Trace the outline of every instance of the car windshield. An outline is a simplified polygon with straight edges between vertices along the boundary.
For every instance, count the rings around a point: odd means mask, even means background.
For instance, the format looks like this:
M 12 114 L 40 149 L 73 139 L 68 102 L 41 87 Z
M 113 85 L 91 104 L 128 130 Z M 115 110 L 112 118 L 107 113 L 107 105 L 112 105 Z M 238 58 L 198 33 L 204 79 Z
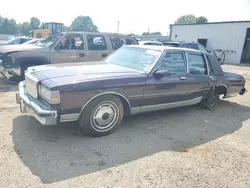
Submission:
M 43 40 L 40 41 L 34 44 L 37 46 L 44 47 L 50 47 L 63 35 L 61 34 L 54 34 L 56 35 L 52 35 L 48 37 Z
M 131 47 L 122 47 L 115 52 L 104 60 L 104 62 L 113 64 L 129 68 L 134 69 L 139 71 L 148 72 L 153 65 L 157 59 L 161 54 L 161 51 L 159 50 L 154 50 L 145 48 Z
M 13 38 L 11 39 L 4 43 L 7 44 L 17 44 L 19 42 L 20 38 Z

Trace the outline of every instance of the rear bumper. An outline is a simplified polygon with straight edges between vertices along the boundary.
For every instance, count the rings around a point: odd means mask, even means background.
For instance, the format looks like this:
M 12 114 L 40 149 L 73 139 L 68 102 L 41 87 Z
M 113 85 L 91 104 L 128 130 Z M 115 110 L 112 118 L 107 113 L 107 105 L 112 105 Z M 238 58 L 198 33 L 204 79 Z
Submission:
M 240 95 L 244 95 L 247 91 L 247 90 L 248 89 L 244 88 L 240 90 L 242 91 L 239 92 Z
M 20 82 L 18 86 L 20 92 L 16 93 L 16 101 L 20 106 L 20 110 L 22 113 L 26 113 L 26 112 L 30 115 L 34 117 L 43 125 L 56 125 L 57 123 L 58 115 L 57 110 L 46 110 L 42 108 L 39 104 L 37 104 L 35 100 L 33 100 L 25 94 L 25 89 L 24 91 L 25 84 L 24 82 Z

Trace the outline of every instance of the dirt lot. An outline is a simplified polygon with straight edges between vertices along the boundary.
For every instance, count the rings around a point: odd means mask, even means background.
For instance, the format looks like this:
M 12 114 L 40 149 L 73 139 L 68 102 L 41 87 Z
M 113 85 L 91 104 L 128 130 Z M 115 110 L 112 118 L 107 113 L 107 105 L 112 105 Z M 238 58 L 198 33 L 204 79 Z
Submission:
M 197 187 L 250 188 L 250 92 L 243 96 L 238 96 L 222 102 L 215 111 L 208 111 L 195 106 L 191 107 L 141 115 L 126 118 L 121 129 L 109 136 L 97 138 L 82 137 L 76 124 L 64 124 L 58 127 L 43 127 L 34 119 L 19 113 L 19 108 L 15 103 L 15 86 L 3 86 L 4 80 L 2 82 L 0 96 L 0 188 L 15 187 L 30 187 L 34 188 L 47 187 L 55 188 L 74 187 L 113 187 L 138 187 L 171 187 Z M 247 80 L 247 87 L 250 88 L 250 67 L 224 66 L 224 69 L 244 75 Z

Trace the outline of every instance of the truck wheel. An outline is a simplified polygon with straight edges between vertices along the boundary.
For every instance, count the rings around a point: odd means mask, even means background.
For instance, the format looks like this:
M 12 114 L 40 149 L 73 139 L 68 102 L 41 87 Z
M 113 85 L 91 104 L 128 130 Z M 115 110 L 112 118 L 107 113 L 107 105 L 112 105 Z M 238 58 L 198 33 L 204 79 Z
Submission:
M 109 96 L 102 96 L 92 100 L 85 108 L 80 116 L 79 121 L 80 127 L 83 133 L 94 137 L 104 136 L 109 134 L 115 130 L 120 124 L 123 118 L 124 113 L 124 109 L 123 104 L 119 97 L 111 95 Z
M 214 93 L 212 94 L 210 94 L 206 99 L 201 102 L 203 107 L 207 109 L 212 110 L 218 105 L 219 101 L 219 99 L 220 99 L 218 94 Z

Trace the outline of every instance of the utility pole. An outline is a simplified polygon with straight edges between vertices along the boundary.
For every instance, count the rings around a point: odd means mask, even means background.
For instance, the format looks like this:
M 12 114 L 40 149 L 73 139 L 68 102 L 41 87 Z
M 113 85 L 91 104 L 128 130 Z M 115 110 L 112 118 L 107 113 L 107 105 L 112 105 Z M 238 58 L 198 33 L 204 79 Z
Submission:
M 120 22 L 118 20 L 117 27 L 117 35 L 119 32 L 119 26 Z
M 148 35 L 150 32 L 150 28 L 148 28 Z

